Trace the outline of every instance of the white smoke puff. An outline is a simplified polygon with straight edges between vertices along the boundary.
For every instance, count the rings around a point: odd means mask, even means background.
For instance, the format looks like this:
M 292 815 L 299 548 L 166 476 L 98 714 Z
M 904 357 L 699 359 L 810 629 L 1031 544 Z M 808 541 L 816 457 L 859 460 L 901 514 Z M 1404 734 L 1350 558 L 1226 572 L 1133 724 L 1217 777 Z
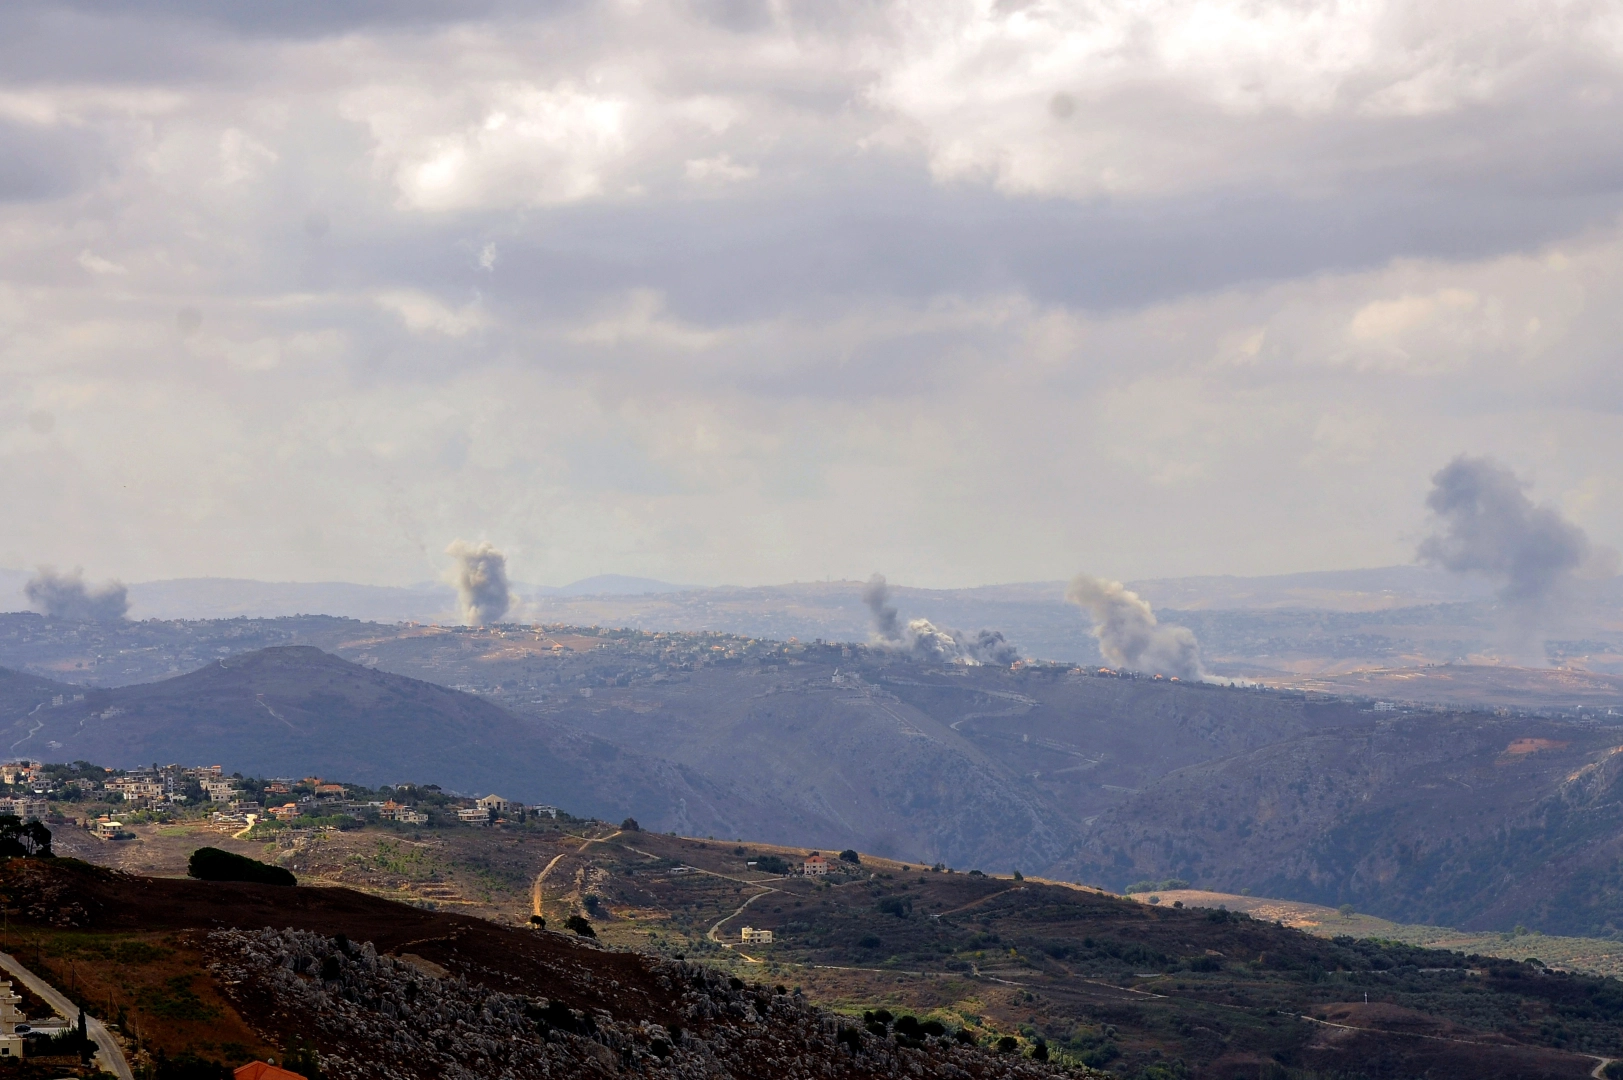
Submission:
M 1113 666 L 1146 674 L 1157 674 L 1187 680 L 1204 679 L 1197 641 L 1192 631 L 1182 626 L 1161 626 L 1148 603 L 1119 582 L 1083 575 L 1076 576 L 1067 589 L 1066 599 L 1091 614 L 1095 624 L 1093 631 L 1105 661 Z
M 1616 553 L 1592 544 L 1582 528 L 1566 520 L 1555 507 L 1536 504 L 1526 495 L 1526 485 L 1507 468 L 1489 458 L 1461 455 L 1434 475 L 1426 503 L 1440 528 L 1421 542 L 1417 553 L 1419 560 L 1457 573 L 1477 573 L 1499 583 L 1498 596 L 1511 617 L 1518 646 L 1543 658 L 1539 633 L 1542 627 L 1572 601 L 1575 578 L 1609 576 L 1616 572 Z
M 458 560 L 450 579 L 457 589 L 464 621 L 471 625 L 480 626 L 495 624 L 507 613 L 512 602 L 507 576 L 505 556 L 486 540 L 472 545 L 459 539 L 447 546 L 446 553 Z
M 26 583 L 24 590 L 27 600 L 48 617 L 74 621 L 116 621 L 124 618 L 128 609 L 127 588 L 114 580 L 96 589 L 89 589 L 83 580 L 82 570 L 76 568 L 69 574 L 59 574 L 51 567 L 40 567 L 33 579 Z
M 1011 664 L 1020 657 L 1019 650 L 1005 639 L 1001 632 L 983 629 L 973 635 L 958 630 L 939 628 L 925 618 L 914 619 L 904 624 L 896 608 L 889 601 L 888 583 L 882 574 L 875 573 L 864 587 L 862 599 L 870 611 L 873 624 L 871 643 L 878 648 L 908 655 L 917 660 L 936 663 Z

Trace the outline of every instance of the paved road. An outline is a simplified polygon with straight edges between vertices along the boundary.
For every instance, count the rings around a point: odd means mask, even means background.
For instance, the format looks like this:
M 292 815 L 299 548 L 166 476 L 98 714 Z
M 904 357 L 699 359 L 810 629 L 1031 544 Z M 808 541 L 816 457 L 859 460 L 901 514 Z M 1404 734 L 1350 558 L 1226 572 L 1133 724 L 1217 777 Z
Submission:
M 45 1001 L 63 1017 L 76 1022 L 80 1011 L 64 995 L 29 971 L 10 954 L 0 953 L 0 967 Z M 132 1071 L 113 1036 L 97 1018 L 86 1015 L 87 1032 L 98 1048 L 97 1062 L 104 1071 L 113 1073 L 122 1080 L 134 1080 Z

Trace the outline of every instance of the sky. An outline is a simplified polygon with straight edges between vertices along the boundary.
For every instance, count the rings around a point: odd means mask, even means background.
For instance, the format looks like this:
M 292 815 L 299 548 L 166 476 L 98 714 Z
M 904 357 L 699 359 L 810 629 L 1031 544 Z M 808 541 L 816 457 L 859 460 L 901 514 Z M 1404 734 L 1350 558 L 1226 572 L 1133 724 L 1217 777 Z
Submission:
M 1602 545 L 1623 546 L 1623 336 L 1623 8 L 1602 2 L 871 0 L 624 2 L 128 0 L 120 4 L 10 0 L 0 10 L 0 567 L 83 566 L 91 579 L 217 576 L 403 584 L 442 577 L 452 541 L 495 544 L 516 580 L 552 584 L 610 572 L 702 585 L 868 577 L 934 587 L 1100 575 L 1256 574 L 1409 563 L 1425 530 L 1429 478 L 1459 453 L 1493 456 Z

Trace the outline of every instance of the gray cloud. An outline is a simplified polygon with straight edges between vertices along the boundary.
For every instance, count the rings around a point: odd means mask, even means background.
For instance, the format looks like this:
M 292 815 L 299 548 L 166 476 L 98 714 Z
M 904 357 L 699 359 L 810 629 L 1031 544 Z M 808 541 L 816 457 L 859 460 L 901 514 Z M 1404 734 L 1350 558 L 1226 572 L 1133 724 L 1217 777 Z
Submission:
M 498 623 L 510 608 L 512 600 L 508 582 L 505 556 L 486 540 L 473 545 L 457 539 L 447 547 L 446 552 L 457 560 L 452 576 L 452 582 L 457 589 L 463 617 L 471 625 L 481 626 Z
M 1007 641 L 1000 631 L 982 629 L 972 634 L 958 630 L 938 628 L 927 619 L 919 618 L 904 623 L 896 607 L 890 602 L 888 582 L 883 575 L 875 573 L 863 588 L 863 601 L 870 611 L 873 627 L 870 643 L 878 649 L 907 655 L 924 662 L 944 663 L 1009 664 L 1020 658 L 1019 649 Z
M 113 581 L 96 588 L 87 587 L 80 569 L 62 575 L 49 567 L 40 567 L 35 577 L 25 584 L 24 593 L 29 602 L 49 617 L 71 621 L 114 621 L 124 618 L 128 608 L 127 590 L 123 584 Z
M 1066 592 L 1066 599 L 1090 614 L 1094 622 L 1093 631 L 1105 660 L 1113 666 L 1141 673 L 1193 680 L 1204 677 L 1197 641 L 1192 631 L 1184 627 L 1160 625 L 1149 604 L 1119 582 L 1082 574 L 1073 579 Z
M 1419 544 L 1418 560 L 1458 573 L 1479 574 L 1495 582 L 1521 644 L 1537 646 L 1539 632 L 1573 600 L 1572 581 L 1579 575 L 1615 572 L 1615 555 L 1592 544 L 1582 527 L 1566 520 L 1555 506 L 1535 504 L 1527 495 L 1526 486 L 1510 469 L 1490 458 L 1461 455 L 1435 474 L 1425 504 L 1436 518 L 1437 530 Z

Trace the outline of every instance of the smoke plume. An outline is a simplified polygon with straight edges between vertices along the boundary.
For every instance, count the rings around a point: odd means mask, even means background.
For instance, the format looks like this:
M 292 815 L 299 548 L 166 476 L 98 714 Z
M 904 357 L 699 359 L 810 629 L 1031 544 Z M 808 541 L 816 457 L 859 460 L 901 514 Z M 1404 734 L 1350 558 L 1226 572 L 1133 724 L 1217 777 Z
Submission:
M 1148 603 L 1119 582 L 1082 575 L 1076 577 L 1067 589 L 1066 599 L 1089 613 L 1095 622 L 1093 631 L 1105 660 L 1112 666 L 1143 673 L 1192 680 L 1204 678 L 1196 636 L 1186 627 L 1160 625 Z
M 1437 530 L 1423 540 L 1416 552 L 1420 561 L 1457 573 L 1477 573 L 1499 583 L 1498 596 L 1514 623 L 1509 629 L 1520 639 L 1517 644 L 1543 651 L 1537 639 L 1541 628 L 1573 600 L 1572 582 L 1579 576 L 1604 576 L 1615 571 L 1615 553 L 1592 544 L 1582 528 L 1568 521 L 1552 506 L 1535 504 L 1526 493 L 1526 487 L 1509 469 L 1489 458 L 1460 456 L 1435 474 L 1425 503 L 1436 518 Z
M 457 560 L 451 579 L 457 589 L 464 621 L 473 626 L 491 625 L 499 621 L 507 613 L 512 601 L 507 577 L 505 556 L 487 541 L 472 544 L 456 539 L 445 551 Z
M 29 602 L 51 618 L 75 621 L 116 621 L 124 618 L 128 609 L 127 588 L 114 580 L 96 589 L 87 588 L 81 570 L 77 568 L 68 574 L 59 574 L 51 567 L 39 567 L 35 577 L 26 583 L 24 591 Z
M 873 625 L 871 644 L 886 651 L 900 653 L 923 662 L 1009 665 L 1020 657 L 1018 648 L 1007 641 L 1000 631 L 983 629 L 973 634 L 948 628 L 938 628 L 927 619 L 919 618 L 904 623 L 894 605 L 890 604 L 888 583 L 883 575 L 875 573 L 863 589 L 863 601 L 870 611 Z

